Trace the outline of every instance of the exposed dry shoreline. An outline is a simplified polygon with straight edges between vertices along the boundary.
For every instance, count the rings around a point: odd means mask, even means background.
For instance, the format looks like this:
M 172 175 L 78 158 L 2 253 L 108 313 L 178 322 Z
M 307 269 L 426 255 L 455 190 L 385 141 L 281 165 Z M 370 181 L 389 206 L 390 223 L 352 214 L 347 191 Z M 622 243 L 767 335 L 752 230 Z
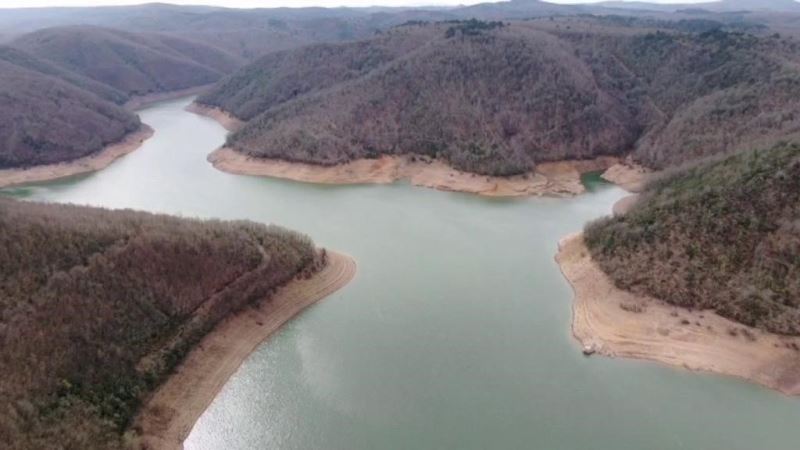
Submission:
M 291 162 L 279 159 L 253 158 L 225 146 L 209 154 L 208 159 L 217 169 L 234 174 L 272 177 L 310 183 L 343 185 L 350 184 L 388 184 L 400 181 L 407 181 L 414 185 L 446 191 L 466 192 L 489 197 L 571 196 L 586 192 L 580 177 L 585 172 L 604 171 L 603 178 L 618 184 L 629 191 L 642 185 L 648 171 L 615 157 L 605 156 L 589 160 L 576 160 L 538 164 L 533 172 L 509 177 L 494 177 L 460 171 L 442 161 L 420 156 L 393 156 L 385 155 L 376 159 L 362 159 L 333 166 Z M 245 123 L 222 109 L 193 103 L 186 110 L 215 120 L 232 133 L 241 128 Z
M 138 130 L 126 135 L 121 141 L 106 147 L 98 153 L 67 162 L 36 166 L 24 169 L 6 169 L 0 170 L 0 187 L 5 187 L 23 184 L 53 180 L 95 171 L 105 168 L 118 158 L 132 152 L 137 149 L 155 133 L 147 124 L 142 124 Z
M 242 127 L 245 122 L 235 117 L 231 114 L 219 108 L 206 106 L 193 102 L 184 109 L 187 111 L 214 119 L 230 132 L 236 131 Z
M 138 130 L 128 134 L 119 142 L 107 146 L 97 153 L 71 161 L 53 164 L 35 166 L 24 169 L 0 169 L 0 188 L 24 184 L 55 180 L 100 170 L 106 167 L 118 158 L 137 149 L 155 133 L 148 125 L 142 124 Z M 156 103 L 198 94 L 208 89 L 212 84 L 179 90 L 134 97 L 123 106 L 127 109 L 133 111 L 141 109 Z M 219 121 L 227 127 L 224 116 L 220 116 Z
M 592 259 L 581 234 L 574 234 L 561 239 L 556 259 L 563 273 L 574 289 L 572 333 L 588 353 L 594 352 L 611 357 L 623 357 L 650 360 L 697 371 L 703 371 L 739 377 L 777 390 L 788 395 L 800 395 L 800 353 L 788 347 L 799 340 L 760 331 L 726 319 L 710 311 L 691 311 L 673 306 L 653 298 L 640 296 L 617 288 L 608 277 Z
M 441 161 L 411 156 L 385 156 L 375 159 L 362 159 L 331 167 L 263 158 L 252 158 L 228 148 L 223 147 L 211 153 L 208 159 L 217 169 L 234 174 L 265 176 L 321 184 L 388 184 L 405 179 L 413 185 L 448 191 L 466 192 L 489 197 L 556 196 L 570 196 L 582 193 L 586 190 L 580 180 L 581 173 L 604 170 L 617 162 L 617 158 L 605 157 L 589 160 L 539 164 L 534 172 L 510 177 L 493 177 L 459 171 Z
M 197 420 L 207 408 L 227 381 L 257 346 L 304 309 L 346 285 L 355 276 L 356 262 L 348 256 L 327 250 L 328 263 L 310 279 L 296 280 L 281 288 L 271 299 L 256 307 L 246 308 L 239 313 L 226 319 L 214 328 L 189 354 L 164 384 L 160 386 L 143 407 L 133 426 L 139 436 L 137 448 L 166 450 L 181 449 L 186 438 Z
M 653 173 L 645 168 L 629 161 L 622 161 L 608 168 L 601 176 L 604 179 L 621 187 L 627 191 L 637 193 L 643 190 L 647 180 Z

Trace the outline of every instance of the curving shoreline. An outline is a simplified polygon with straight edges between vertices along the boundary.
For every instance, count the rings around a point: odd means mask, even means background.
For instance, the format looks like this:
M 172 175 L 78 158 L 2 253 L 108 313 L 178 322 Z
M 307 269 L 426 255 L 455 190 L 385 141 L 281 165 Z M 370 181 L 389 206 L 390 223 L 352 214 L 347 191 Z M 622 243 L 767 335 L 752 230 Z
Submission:
M 244 126 L 245 122 L 237 118 L 231 114 L 219 108 L 202 105 L 196 102 L 191 102 L 184 110 L 192 113 L 210 118 L 216 121 L 230 132 L 235 132 Z
M 178 99 L 199 94 L 207 90 L 214 85 L 214 83 L 203 85 L 190 87 L 185 89 L 161 92 L 135 96 L 123 105 L 127 109 L 133 111 L 145 108 L 157 103 L 165 101 Z
M 45 181 L 50 181 L 96 171 L 107 167 L 117 159 L 140 148 L 145 141 L 154 135 L 154 130 L 147 125 L 143 123 L 138 130 L 128 134 L 119 142 L 109 145 L 97 153 L 67 162 L 36 166 L 24 169 L 0 169 L 0 188 Z
M 352 184 L 388 184 L 400 181 L 407 181 L 413 185 L 445 191 L 465 192 L 487 197 L 566 196 L 571 196 L 586 192 L 580 178 L 582 173 L 606 169 L 616 163 L 617 159 L 612 157 L 602 157 L 592 160 L 555 162 L 539 164 L 534 172 L 508 177 L 495 177 L 464 172 L 456 169 L 441 161 L 416 156 L 384 156 L 374 159 L 362 159 L 333 166 L 325 166 L 272 159 L 250 157 L 223 146 L 211 153 L 207 158 L 217 169 L 234 174 L 272 177 L 310 183 L 343 185 Z
M 132 427 L 137 435 L 136 447 L 143 449 L 182 449 L 184 441 L 199 418 L 211 403 L 227 381 L 255 349 L 284 324 L 308 307 L 343 287 L 352 280 L 356 272 L 356 263 L 350 256 L 327 250 L 328 263 L 311 278 L 295 280 L 280 289 L 272 298 L 255 307 L 248 307 L 221 322 L 195 346 L 171 376 L 154 393 L 144 404 Z
M 648 175 L 648 171 L 637 165 L 625 162 L 619 157 L 603 156 L 585 160 L 571 160 L 536 164 L 535 170 L 526 174 L 504 177 L 482 175 L 460 171 L 443 161 L 417 155 L 384 155 L 375 159 L 359 159 L 347 163 L 329 166 L 266 158 L 254 158 L 227 147 L 221 147 L 208 155 L 208 160 L 216 169 L 233 174 L 270 177 L 309 183 L 339 185 L 362 184 L 389 184 L 400 181 L 406 181 L 413 185 L 445 191 L 462 192 L 488 197 L 513 197 L 546 196 L 566 197 L 580 194 L 586 191 L 580 176 L 586 172 L 603 171 L 603 178 L 630 191 L 640 187 Z M 192 102 L 185 110 L 215 120 L 230 132 L 238 130 L 246 123 L 221 109 Z
M 556 259 L 564 276 L 572 286 L 574 293 L 572 332 L 587 354 L 595 353 L 610 357 L 621 357 L 649 360 L 688 369 L 738 377 L 776 390 L 788 395 L 800 395 L 800 355 L 787 346 L 798 343 L 797 339 L 777 335 L 750 328 L 717 315 L 710 311 L 692 311 L 671 305 L 653 298 L 641 296 L 616 288 L 611 280 L 592 259 L 581 233 L 567 236 L 560 240 Z

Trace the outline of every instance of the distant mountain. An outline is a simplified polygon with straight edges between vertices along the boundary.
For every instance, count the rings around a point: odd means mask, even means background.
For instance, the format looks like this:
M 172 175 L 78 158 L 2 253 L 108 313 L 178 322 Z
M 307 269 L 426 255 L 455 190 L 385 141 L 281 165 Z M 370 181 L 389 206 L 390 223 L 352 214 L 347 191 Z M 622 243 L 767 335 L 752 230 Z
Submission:
M 19 35 L 46 28 L 70 26 L 90 26 L 112 28 L 131 32 L 167 34 L 212 46 L 241 57 L 252 58 L 273 51 L 296 47 L 315 42 L 362 38 L 372 35 L 378 29 L 422 16 L 426 19 L 447 18 L 436 12 L 406 13 L 405 10 L 386 8 L 337 8 L 333 9 L 317 8 L 234 9 L 215 7 L 180 6 L 161 4 L 147 4 L 134 6 L 74 8 L 39 8 L 3 9 L 0 15 L 0 29 L 3 33 Z
M 609 8 L 632 9 L 655 11 L 662 11 L 671 12 L 689 9 L 717 12 L 750 11 L 793 12 L 800 13 L 800 2 L 793 0 L 721 0 L 688 4 L 684 3 L 667 4 L 663 3 L 653 3 L 634 1 L 630 2 L 624 1 L 616 1 L 602 2 L 597 5 Z
M 229 139 L 228 145 L 248 155 L 330 165 L 378 155 L 412 153 L 443 158 L 459 169 L 483 174 L 506 175 L 529 171 L 537 162 L 631 153 L 637 161 L 660 169 L 709 155 L 773 143 L 800 134 L 800 48 L 795 41 L 725 31 L 698 21 L 702 33 L 677 32 L 672 29 L 654 30 L 655 21 L 638 30 L 635 22 L 606 18 L 570 18 L 507 23 L 474 21 L 404 26 L 367 41 L 305 48 L 267 56 L 222 81 L 198 102 L 223 108 L 249 122 Z M 679 24 L 682 29 L 693 29 L 691 21 Z
M 74 8 L 3 9 L 0 15 L 0 30 L 7 35 L 18 35 L 45 28 L 64 26 L 85 25 L 114 28 L 134 32 L 158 33 L 167 34 L 207 44 L 248 59 L 252 59 L 270 52 L 294 48 L 313 43 L 327 43 L 368 38 L 376 32 L 410 21 L 437 21 L 475 18 L 485 20 L 517 20 L 529 18 L 586 14 L 621 14 L 638 16 L 680 10 L 707 8 L 709 13 L 750 9 L 762 11 L 799 11 L 791 0 L 778 0 L 762 2 L 757 0 L 733 0 L 696 4 L 661 5 L 644 2 L 613 2 L 563 5 L 536 0 L 510 0 L 506 1 L 447 8 L 317 8 L 276 8 L 242 9 L 216 7 L 182 6 L 155 3 L 131 6 Z
M 211 83 L 245 63 L 243 58 L 204 44 L 168 35 L 132 33 L 104 28 L 84 27 L 50 28 L 27 34 L 13 41 L 12 45 L 42 59 L 55 63 L 66 69 L 112 87 L 128 95 L 140 95 L 157 92 L 171 91 Z
M 60 162 L 79 158 L 101 150 L 104 146 L 122 139 L 126 134 L 137 129 L 140 125 L 137 117 L 113 103 L 102 99 L 87 89 L 114 96 L 113 92 L 77 75 L 66 73 L 17 50 L 0 47 L 0 113 L 0 168 L 11 168 Z

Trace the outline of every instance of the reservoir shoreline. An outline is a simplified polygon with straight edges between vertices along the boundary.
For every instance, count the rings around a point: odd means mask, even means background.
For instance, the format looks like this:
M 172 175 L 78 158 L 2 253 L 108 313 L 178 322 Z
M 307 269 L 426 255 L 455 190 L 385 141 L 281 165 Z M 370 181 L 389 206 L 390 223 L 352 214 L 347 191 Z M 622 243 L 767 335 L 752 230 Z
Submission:
M 136 436 L 136 448 L 168 450 L 183 448 L 183 443 L 199 418 L 217 396 L 221 389 L 254 350 L 287 322 L 310 306 L 342 288 L 352 280 L 357 272 L 355 259 L 341 253 L 327 250 L 327 264 L 310 278 L 294 280 L 279 289 L 273 296 L 257 305 L 247 307 L 225 319 L 204 337 L 198 345 L 194 347 L 173 373 L 144 403 L 132 427 Z
M 143 120 L 157 132 L 138 152 L 93 175 L 6 191 L 10 196 L 27 201 L 83 204 L 114 209 L 132 209 L 212 219 L 279 223 L 314 237 L 317 243 L 357 254 L 360 278 L 314 310 L 299 315 L 255 349 L 202 412 L 183 443 L 185 449 L 319 448 L 366 449 L 387 446 L 399 448 L 494 448 L 523 448 L 532 441 L 555 450 L 593 447 L 638 450 L 659 442 L 665 450 L 692 448 L 720 450 L 761 448 L 792 449 L 800 437 L 798 399 L 733 378 L 694 374 L 665 365 L 599 357 L 585 359 L 567 327 L 572 320 L 572 292 L 553 261 L 554 244 L 571 230 L 580 230 L 587 221 L 608 214 L 614 203 L 626 195 L 620 188 L 583 176 L 588 192 L 565 200 L 531 198 L 523 201 L 487 201 L 477 196 L 441 194 L 412 187 L 407 183 L 331 189 L 311 185 L 229 175 L 207 163 L 206 156 L 224 143 L 226 131 L 217 122 L 183 111 L 192 99 L 162 103 L 139 112 Z M 607 415 L 608 405 L 613 405 L 617 414 Z M 135 444 L 135 431 L 125 437 Z
M 389 184 L 400 181 L 407 181 L 412 185 L 445 191 L 462 192 L 487 197 L 523 197 L 538 196 L 569 197 L 584 193 L 586 189 L 581 181 L 581 174 L 603 170 L 603 178 L 630 191 L 639 190 L 649 172 L 634 164 L 624 162 L 620 157 L 602 156 L 592 159 L 538 163 L 535 170 L 525 174 L 503 177 L 482 175 L 460 171 L 443 161 L 419 155 L 383 156 L 373 159 L 359 159 L 347 163 L 329 166 L 266 158 L 254 158 L 224 146 L 208 154 L 208 160 L 216 169 L 233 174 L 269 177 L 309 183 L 339 185 L 376 184 Z M 215 120 L 231 133 L 239 130 L 245 123 L 222 109 L 203 105 L 193 102 L 185 110 Z
M 221 125 L 229 132 L 234 132 L 240 129 L 246 123 L 220 108 L 203 105 L 196 102 L 191 102 L 184 110 L 192 113 L 210 118 L 216 121 Z
M 711 311 L 692 311 L 674 306 L 654 298 L 638 295 L 619 289 L 592 259 L 581 233 L 569 235 L 560 240 L 556 260 L 574 292 L 572 323 L 572 334 L 581 344 L 585 353 L 654 361 L 699 372 L 708 372 L 736 377 L 765 386 L 791 396 L 800 395 L 800 356 L 790 346 L 797 343 L 795 339 L 761 331 L 724 318 Z
M 142 124 L 139 129 L 124 136 L 121 141 L 108 145 L 97 153 L 66 162 L 35 166 L 22 169 L 0 169 L 0 188 L 53 180 L 79 175 L 104 169 L 119 158 L 138 149 L 149 139 L 153 136 L 154 130 L 146 124 Z
M 112 143 L 95 153 L 70 161 L 66 161 L 58 163 L 32 166 L 27 168 L 0 169 L 0 188 L 10 187 L 33 183 L 51 181 L 97 171 L 106 168 L 117 159 L 134 151 L 141 147 L 145 141 L 153 136 L 154 131 L 149 125 L 142 123 L 138 129 L 125 135 L 120 141 Z M 208 84 L 179 90 L 160 93 L 156 93 L 133 97 L 123 105 L 127 110 L 135 112 L 158 103 L 194 96 L 206 90 L 214 84 Z M 228 123 L 223 116 L 218 119 L 227 128 Z
M 250 157 L 226 147 L 214 151 L 207 158 L 216 169 L 233 174 L 270 177 L 317 184 L 346 185 L 369 184 L 389 184 L 400 181 L 407 181 L 412 185 L 445 191 L 462 192 L 487 197 L 518 197 L 541 196 L 568 197 L 584 193 L 585 189 L 580 178 L 583 173 L 604 170 L 616 164 L 616 157 L 601 157 L 593 160 L 556 162 L 539 164 L 534 172 L 507 177 L 485 176 L 458 170 L 441 161 L 417 156 L 384 156 L 374 159 L 361 159 L 333 166 L 326 166 L 273 159 Z
M 153 105 L 162 102 L 181 99 L 185 97 L 195 96 L 207 90 L 215 84 L 213 83 L 204 85 L 195 86 L 184 89 L 134 96 L 124 104 L 125 108 L 131 111 L 136 111 Z

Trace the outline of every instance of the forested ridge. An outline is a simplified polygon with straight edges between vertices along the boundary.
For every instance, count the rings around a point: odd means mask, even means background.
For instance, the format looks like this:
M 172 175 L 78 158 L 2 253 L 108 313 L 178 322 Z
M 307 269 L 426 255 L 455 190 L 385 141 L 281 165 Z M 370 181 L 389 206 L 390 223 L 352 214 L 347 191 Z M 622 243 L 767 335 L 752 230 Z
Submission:
M 46 29 L 23 35 L 0 47 L 0 168 L 24 168 L 37 165 L 66 162 L 96 153 L 108 145 L 119 141 L 140 127 L 138 118 L 122 106 L 134 96 L 181 90 L 211 83 L 244 64 L 245 59 L 208 45 L 169 35 L 133 33 L 97 27 L 73 26 Z
M 206 44 L 173 36 L 154 33 L 133 33 L 101 27 L 73 26 L 46 29 L 26 34 L 13 41 L 11 45 L 37 57 L 55 63 L 66 69 L 111 87 L 129 96 L 177 90 L 211 83 L 245 63 L 244 59 Z
M 99 88 L 90 80 L 62 71 L 47 63 L 13 49 L 0 47 L 0 169 L 17 168 L 68 161 L 98 152 L 107 145 L 119 141 L 127 134 L 138 129 L 141 125 L 138 117 L 109 100 L 124 100 L 124 95 L 117 96 L 114 90 Z M 86 89 L 94 90 L 98 95 Z
M 7 449 L 108 449 L 124 447 L 123 436 L 144 395 L 153 390 L 190 348 L 221 319 L 240 308 L 267 299 L 276 288 L 324 263 L 309 238 L 281 228 L 246 222 L 199 221 L 128 211 L 113 211 L 82 207 L 37 204 L 0 199 L 0 366 L 4 367 L 0 383 L 0 447 Z
M 529 171 L 538 162 L 630 153 L 637 162 L 658 170 L 710 155 L 770 145 L 800 133 L 800 42 L 777 34 L 749 33 L 742 27 L 713 25 L 706 22 L 635 21 L 617 17 L 571 17 L 512 22 L 451 21 L 438 23 L 411 22 L 366 41 L 312 46 L 268 55 L 219 82 L 216 87 L 198 99 L 201 104 L 220 107 L 249 123 L 229 138 L 228 145 L 249 155 L 328 165 L 384 154 L 413 153 L 442 158 L 461 170 L 492 175 L 509 175 Z
M 585 239 L 594 259 L 620 288 L 655 297 L 682 307 L 714 310 L 721 315 L 748 325 L 781 334 L 800 335 L 800 144 L 780 144 L 773 148 L 743 152 L 719 161 L 706 162 L 665 175 L 650 184 L 634 208 L 624 215 L 597 221 L 586 227 Z

